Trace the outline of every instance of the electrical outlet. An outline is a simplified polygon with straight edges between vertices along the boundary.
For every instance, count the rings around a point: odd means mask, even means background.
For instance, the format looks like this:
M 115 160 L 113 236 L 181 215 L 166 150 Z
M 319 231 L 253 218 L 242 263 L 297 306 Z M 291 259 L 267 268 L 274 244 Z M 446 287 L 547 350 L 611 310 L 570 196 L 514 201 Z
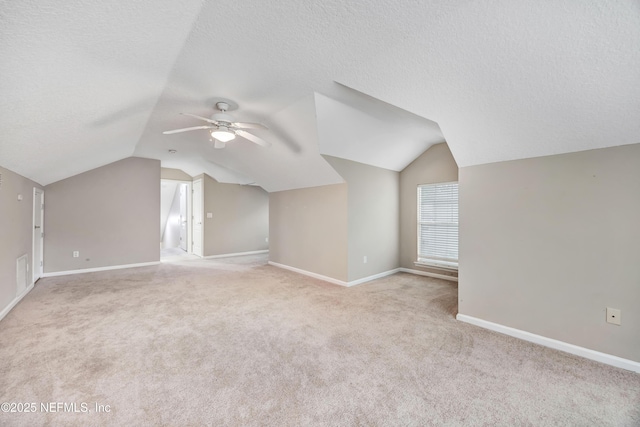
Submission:
M 78 258 L 79 256 L 79 251 L 73 251 L 73 256 L 74 258 Z
M 269 242 L 269 238 L 267 237 L 265 238 L 265 242 L 269 243 L 267 242 Z
M 365 265 L 368 261 L 368 259 L 366 255 L 363 257 L 363 262 Z
M 609 323 L 617 325 L 621 325 L 621 310 L 608 307 L 606 309 L 606 319 L 607 323 Z

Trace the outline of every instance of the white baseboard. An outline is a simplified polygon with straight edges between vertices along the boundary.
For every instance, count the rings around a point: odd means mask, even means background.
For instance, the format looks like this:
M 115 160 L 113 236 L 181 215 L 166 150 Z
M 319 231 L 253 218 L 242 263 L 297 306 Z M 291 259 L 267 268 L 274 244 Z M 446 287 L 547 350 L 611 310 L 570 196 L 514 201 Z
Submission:
M 296 272 L 307 276 L 326 281 L 330 283 L 336 284 L 342 286 L 349 287 L 357 285 L 394 274 L 400 270 L 396 269 L 387 271 L 363 278 L 348 282 L 311 272 L 305 270 L 271 261 L 269 261 L 268 264 L 276 267 Z
M 412 274 L 425 276 L 442 279 L 458 282 L 458 277 L 429 272 L 424 271 L 405 268 L 399 268 L 398 271 Z
M 348 282 L 346 286 L 353 286 L 368 282 L 377 279 L 385 277 L 396 273 L 400 271 L 400 270 L 401 269 L 398 268 L 394 269 L 383 272 L 370 276 Z
M 3 309 L 0 313 L 0 321 L 23 299 L 34 287 L 34 283 L 31 283 L 21 294 L 12 300 L 10 304 Z
M 65 271 L 53 272 L 44 273 L 42 277 L 53 277 L 67 275 L 80 274 L 94 272 L 132 268 L 159 265 L 161 261 L 152 262 L 131 264 L 110 266 L 103 267 L 82 269 Z
M 304 270 L 294 267 L 278 263 L 272 261 L 268 261 L 268 264 L 276 267 L 292 271 L 301 274 L 318 279 L 342 286 L 348 286 L 347 282 L 336 279 L 326 276 Z
M 640 363 L 627 359 L 589 349 L 546 337 L 487 321 L 463 314 L 457 314 L 456 319 L 463 322 L 508 335 L 517 338 L 586 358 L 592 360 L 609 365 L 635 372 L 640 374 Z
M 254 251 L 235 253 L 221 254 L 219 255 L 205 256 L 201 258 L 205 259 L 211 259 L 224 258 L 242 256 L 243 256 L 268 253 L 270 251 L 268 250 L 257 250 L 259 251 Z

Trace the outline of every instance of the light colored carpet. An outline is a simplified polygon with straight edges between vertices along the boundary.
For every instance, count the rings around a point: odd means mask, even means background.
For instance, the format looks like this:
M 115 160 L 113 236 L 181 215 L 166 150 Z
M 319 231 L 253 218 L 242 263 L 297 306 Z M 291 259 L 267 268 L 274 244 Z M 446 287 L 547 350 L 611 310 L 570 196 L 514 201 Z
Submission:
M 75 402 L 79 412 L 85 402 L 90 413 L 63 412 L 20 414 L 0 413 L 1 426 L 74 425 L 160 425 L 183 426 L 209 425 L 338 426 L 392 425 L 413 426 L 640 426 L 640 375 L 528 343 L 456 321 L 457 291 L 454 283 L 402 273 L 352 288 L 344 288 L 266 265 L 264 255 L 229 259 L 193 261 L 149 267 L 42 279 L 28 296 L 0 323 L 0 402 Z M 108 413 L 95 413 L 95 403 L 111 406 Z
M 189 260 L 202 259 L 194 254 L 189 254 L 185 251 L 178 247 L 174 248 L 165 248 L 161 249 L 160 258 L 161 262 L 179 262 Z

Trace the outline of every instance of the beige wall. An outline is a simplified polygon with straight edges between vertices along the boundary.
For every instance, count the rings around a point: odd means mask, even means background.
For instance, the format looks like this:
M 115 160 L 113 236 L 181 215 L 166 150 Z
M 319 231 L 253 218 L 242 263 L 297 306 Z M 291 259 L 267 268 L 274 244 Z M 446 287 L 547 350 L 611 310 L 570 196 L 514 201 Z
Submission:
M 330 156 L 323 156 L 347 183 L 348 201 L 348 280 L 353 281 L 397 268 L 399 260 L 399 173 L 392 171 L 343 159 Z M 363 263 L 366 255 L 368 263 Z
M 269 243 L 265 240 L 269 235 L 269 194 L 260 187 L 244 185 L 219 183 L 207 175 L 200 175 L 203 179 L 204 209 L 203 221 L 204 225 L 204 256 L 210 256 L 264 250 L 269 249 Z M 213 218 L 207 218 L 207 213 L 211 213 Z
M 459 309 L 460 313 L 569 343 L 640 362 L 640 220 L 640 144 L 612 148 L 462 168 L 460 172 L 460 258 Z M 605 323 L 605 307 L 621 309 L 622 326 Z
M 33 209 L 33 187 L 43 188 L 40 185 L 7 169 L 0 167 L 0 172 L 2 179 L 0 186 L 0 313 L 16 298 L 16 259 L 27 253 L 29 268 L 29 275 L 27 281 L 28 286 L 31 282 Z M 18 202 L 19 193 L 24 198 Z
M 192 181 L 193 179 L 191 176 L 179 169 L 165 168 L 161 168 L 161 179 L 165 179 L 183 181 Z
M 325 186 L 269 193 L 269 203 L 270 261 L 282 264 L 343 281 L 348 281 L 348 232 L 347 227 L 348 217 L 347 212 L 348 208 L 347 185 L 343 183 Z
M 458 167 L 446 143 L 441 143 L 431 147 L 415 160 L 400 173 L 400 266 L 404 268 L 432 272 L 444 275 L 456 276 L 456 273 L 438 269 L 424 268 L 413 264 L 417 259 L 417 185 L 424 184 L 458 181 Z
M 45 229 L 44 250 L 45 273 L 159 261 L 160 195 L 160 161 L 138 158 L 129 158 L 56 182 L 45 187 Z M 72 251 L 80 251 L 80 258 L 72 258 Z

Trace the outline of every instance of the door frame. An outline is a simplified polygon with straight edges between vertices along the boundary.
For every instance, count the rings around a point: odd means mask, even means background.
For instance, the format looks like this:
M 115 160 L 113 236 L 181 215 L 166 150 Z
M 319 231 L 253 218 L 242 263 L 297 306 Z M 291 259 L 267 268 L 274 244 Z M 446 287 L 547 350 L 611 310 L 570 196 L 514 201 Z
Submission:
M 34 187 L 33 190 L 33 202 L 32 225 L 32 242 L 31 284 L 33 284 L 44 275 L 44 200 L 45 194 L 44 190 Z M 36 246 L 35 244 L 37 233 L 40 233 L 40 238 L 41 242 L 40 246 L 40 250 L 38 254 L 36 254 Z M 40 209 L 41 212 L 40 217 L 40 224 L 36 224 L 36 209 Z M 38 262 L 42 262 L 40 266 L 37 265 Z M 40 193 L 40 197 L 36 196 Z
M 200 204 L 201 209 L 200 216 L 201 220 L 200 235 L 201 253 L 197 254 L 193 251 L 193 247 L 191 247 L 191 253 L 200 257 L 204 257 L 204 182 L 203 178 L 193 179 L 193 184 L 199 181 L 200 183 L 200 193 L 199 195 L 201 203 Z M 195 224 L 194 212 L 192 207 L 191 216 L 192 220 L 192 233 L 193 231 L 193 227 Z M 194 195 L 195 191 L 192 186 L 191 194 Z M 193 199 L 191 199 L 191 205 L 193 205 Z
M 192 181 L 168 179 L 162 178 L 161 183 L 164 181 L 171 181 L 176 182 L 180 185 L 183 184 L 187 184 L 187 254 L 193 254 L 192 247 L 192 191 Z
M 186 240 L 185 244 L 187 253 L 191 255 L 192 251 L 190 247 L 190 243 L 192 239 L 191 220 L 191 182 L 185 181 L 178 184 L 179 186 L 186 185 L 186 192 L 185 194 L 186 198 L 185 203 L 186 213 L 185 211 L 186 219 Z M 181 199 L 180 203 L 183 201 Z M 182 224 L 179 225 L 182 227 Z
M 180 184 L 187 184 L 187 201 L 186 199 L 187 207 L 187 243 L 187 253 L 192 255 L 192 245 L 191 243 L 193 238 L 192 233 L 192 207 L 191 203 L 192 197 L 192 181 L 181 181 Z

